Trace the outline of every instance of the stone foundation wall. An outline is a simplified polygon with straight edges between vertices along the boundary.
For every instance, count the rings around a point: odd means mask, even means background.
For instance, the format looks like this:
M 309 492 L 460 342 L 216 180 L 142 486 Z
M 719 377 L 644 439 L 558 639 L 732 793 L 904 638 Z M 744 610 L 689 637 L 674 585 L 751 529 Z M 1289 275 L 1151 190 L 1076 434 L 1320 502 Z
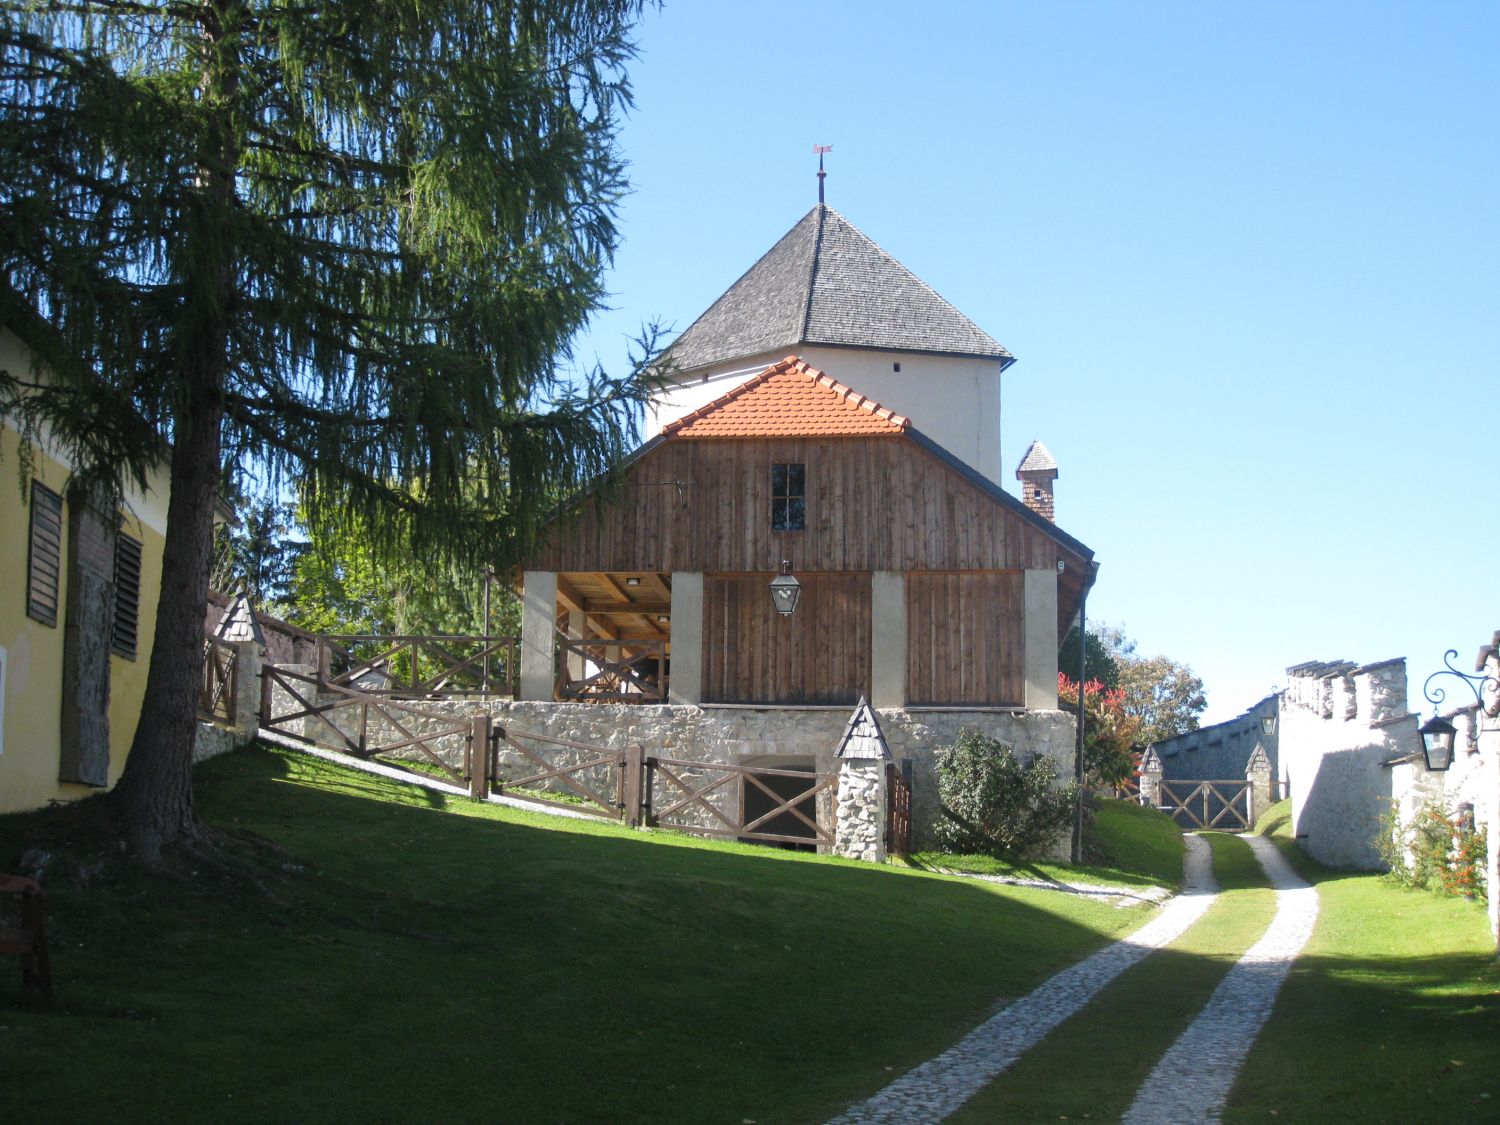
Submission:
M 777 768 L 788 758 L 799 759 L 820 774 L 839 774 L 839 763 L 833 756 L 852 709 L 828 708 L 701 707 L 693 705 L 572 704 L 495 700 L 487 701 L 423 701 L 413 704 L 443 716 L 490 714 L 494 722 L 519 736 L 529 734 L 622 750 L 634 742 L 644 746 L 649 756 Z M 1042 753 L 1055 761 L 1061 778 L 1072 776 L 1075 729 L 1073 716 L 1060 711 L 1005 712 L 881 709 L 876 712 L 893 758 L 913 760 L 913 827 L 915 848 L 930 846 L 938 808 L 934 754 L 938 748 L 952 743 L 964 729 L 974 729 L 1011 745 L 1023 759 Z M 535 772 L 537 768 L 502 742 L 502 776 L 512 778 Z M 442 755 L 453 766 L 462 765 L 462 742 L 455 738 Z M 738 789 L 728 784 L 713 799 L 727 813 Z M 832 793 L 820 796 L 819 823 L 831 824 Z M 432 720 L 404 716 L 401 722 L 415 733 L 436 725 Z M 549 762 L 582 761 L 582 752 L 547 752 Z M 347 711 L 337 720 L 341 729 L 352 732 L 356 716 Z M 1054 850 L 1060 856 L 1068 849 L 1064 838 Z

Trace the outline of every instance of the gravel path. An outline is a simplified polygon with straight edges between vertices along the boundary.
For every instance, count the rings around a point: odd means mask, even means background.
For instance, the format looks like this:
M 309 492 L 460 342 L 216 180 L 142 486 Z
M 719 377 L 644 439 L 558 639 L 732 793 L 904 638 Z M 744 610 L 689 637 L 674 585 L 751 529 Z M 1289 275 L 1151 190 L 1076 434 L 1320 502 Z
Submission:
M 1218 1122 L 1230 1087 L 1269 1013 L 1292 963 L 1311 935 L 1319 911 L 1316 890 L 1301 879 L 1266 837 L 1246 837 L 1277 893 L 1277 913 L 1263 937 L 1245 953 L 1215 991 L 1206 1007 L 1156 1065 L 1123 1120 L 1134 1125 L 1168 1125 L 1179 1122 Z
M 949 1115 L 1053 1029 L 1084 1006 L 1102 988 L 1153 951 L 1177 938 L 1205 913 L 1217 893 L 1208 843 L 1189 835 L 1185 860 L 1185 885 L 1182 894 L 1171 900 L 1157 917 L 1129 936 L 1055 975 L 1032 992 L 999 1012 L 947 1051 L 913 1069 L 865 1101 L 855 1105 L 836 1118 L 830 1125 L 864 1125 L 936 1122 Z

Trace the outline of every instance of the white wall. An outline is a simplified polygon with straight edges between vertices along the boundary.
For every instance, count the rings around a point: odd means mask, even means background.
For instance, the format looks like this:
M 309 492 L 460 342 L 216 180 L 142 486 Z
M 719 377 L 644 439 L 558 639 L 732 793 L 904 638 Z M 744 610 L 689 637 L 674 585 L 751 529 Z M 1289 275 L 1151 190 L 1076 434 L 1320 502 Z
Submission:
M 1000 446 L 1000 419 L 1001 361 L 993 359 L 952 357 L 913 353 L 805 346 L 794 353 L 836 380 L 911 420 L 914 427 L 999 485 L 1005 482 Z M 682 382 L 669 387 L 647 413 L 646 432 L 652 437 L 666 424 L 706 405 L 792 353 L 786 350 L 694 371 Z
M 1406 711 L 1406 664 L 1398 660 L 1327 675 L 1293 675 L 1283 698 L 1279 732 L 1282 769 L 1287 778 L 1297 842 L 1316 860 L 1331 866 L 1376 870 L 1383 867 L 1376 843 L 1381 817 L 1395 793 L 1391 762 L 1418 751 L 1417 717 Z

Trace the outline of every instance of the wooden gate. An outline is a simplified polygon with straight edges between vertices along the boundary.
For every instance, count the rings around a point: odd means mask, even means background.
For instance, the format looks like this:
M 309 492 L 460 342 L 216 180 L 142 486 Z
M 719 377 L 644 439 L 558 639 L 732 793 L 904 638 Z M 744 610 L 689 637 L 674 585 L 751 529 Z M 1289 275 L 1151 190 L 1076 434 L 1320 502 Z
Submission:
M 885 834 L 885 845 L 888 854 L 903 855 L 910 854 L 912 840 L 912 759 L 904 759 L 900 764 L 888 763 L 886 769 L 887 791 L 887 820 Z
M 1242 779 L 1205 781 L 1162 781 L 1161 786 L 1162 809 L 1170 814 L 1176 823 L 1185 829 L 1245 832 L 1251 828 L 1251 782 Z
M 834 835 L 818 815 L 819 795 L 833 792 L 838 775 L 653 757 L 645 758 L 646 775 L 643 787 L 643 804 L 648 823 L 701 835 L 731 838 L 756 842 L 833 847 Z M 769 810 L 747 818 L 742 791 L 758 793 L 770 806 Z M 771 779 L 789 778 L 807 781 L 807 787 L 788 796 L 775 790 Z

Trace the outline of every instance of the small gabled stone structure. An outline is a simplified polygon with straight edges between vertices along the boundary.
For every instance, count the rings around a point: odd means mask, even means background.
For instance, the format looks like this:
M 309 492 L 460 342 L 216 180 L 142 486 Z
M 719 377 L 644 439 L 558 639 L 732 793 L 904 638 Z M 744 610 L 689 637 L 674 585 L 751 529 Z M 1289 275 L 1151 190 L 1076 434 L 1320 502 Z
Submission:
M 887 812 L 886 765 L 893 759 L 874 710 L 862 695 L 834 753 L 839 763 L 835 855 L 881 863 L 886 858 L 885 829 Z

